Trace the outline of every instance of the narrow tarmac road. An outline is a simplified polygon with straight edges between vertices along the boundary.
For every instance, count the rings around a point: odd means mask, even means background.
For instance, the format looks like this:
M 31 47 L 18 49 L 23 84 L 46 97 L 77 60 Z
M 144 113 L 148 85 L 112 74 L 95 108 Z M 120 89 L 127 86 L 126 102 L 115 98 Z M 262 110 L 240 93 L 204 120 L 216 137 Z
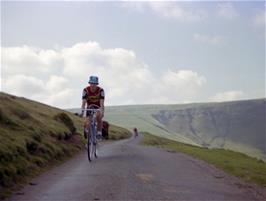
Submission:
M 98 152 L 99 158 L 88 163 L 86 151 L 83 152 L 76 157 L 60 166 L 48 172 L 43 174 L 32 181 L 33 185 L 29 185 L 22 189 L 5 201 L 72 201 L 105 200 L 126 201 L 141 200 L 145 201 L 154 200 L 197 201 L 249 201 L 264 200 L 263 198 L 256 196 L 252 190 L 241 183 L 236 178 L 232 177 L 217 169 L 207 164 L 180 153 L 171 153 L 164 150 L 152 147 L 147 147 L 138 145 L 141 136 L 136 139 L 132 138 L 117 142 L 101 145 Z

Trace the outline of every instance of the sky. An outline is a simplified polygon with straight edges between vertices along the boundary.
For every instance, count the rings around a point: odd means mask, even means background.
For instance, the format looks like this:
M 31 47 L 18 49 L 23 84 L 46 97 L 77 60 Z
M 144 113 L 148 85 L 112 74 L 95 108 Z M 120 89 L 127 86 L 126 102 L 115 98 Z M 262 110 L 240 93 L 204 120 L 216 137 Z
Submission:
M 151 1 L 139 2 L 119 1 L 114 2 L 78 1 L 1 1 L 1 91 L 15 95 L 24 97 L 61 108 L 67 108 L 80 107 L 82 90 L 88 85 L 88 77 L 93 74 L 99 77 L 100 85 L 105 91 L 105 105 L 160 104 L 178 104 L 196 102 L 215 102 L 261 98 L 265 97 L 265 1 L 171 1 L 167 2 Z

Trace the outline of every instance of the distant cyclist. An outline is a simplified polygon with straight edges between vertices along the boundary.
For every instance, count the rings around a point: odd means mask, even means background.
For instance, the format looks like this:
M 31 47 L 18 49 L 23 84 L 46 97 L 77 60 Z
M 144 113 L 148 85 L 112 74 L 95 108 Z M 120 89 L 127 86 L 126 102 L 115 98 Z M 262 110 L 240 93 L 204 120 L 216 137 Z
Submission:
M 133 129 L 134 137 L 137 137 L 138 135 L 138 131 L 136 127 Z
M 102 119 L 104 115 L 104 97 L 105 99 L 104 89 L 98 86 L 99 82 L 97 76 L 91 76 L 90 75 L 88 83 L 90 85 L 83 89 L 82 98 L 82 107 L 81 105 L 82 111 L 82 115 L 83 117 L 84 113 L 85 106 L 88 109 L 90 105 L 94 105 L 95 107 L 101 109 L 96 113 L 97 129 L 97 138 L 101 138 L 102 136 Z M 90 133 L 91 116 L 89 111 L 88 110 L 85 114 L 86 114 L 85 128 L 84 137 L 87 138 L 87 134 Z

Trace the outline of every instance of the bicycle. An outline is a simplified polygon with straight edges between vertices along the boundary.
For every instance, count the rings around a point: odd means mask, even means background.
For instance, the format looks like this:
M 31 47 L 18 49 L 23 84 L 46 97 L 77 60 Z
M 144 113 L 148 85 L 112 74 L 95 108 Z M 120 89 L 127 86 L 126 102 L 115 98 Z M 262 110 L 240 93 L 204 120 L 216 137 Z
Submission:
M 97 151 L 96 153 L 97 147 L 97 139 L 96 135 L 97 131 L 96 112 L 100 110 L 99 107 L 96 105 L 91 105 L 88 107 L 93 107 L 97 106 L 98 108 L 93 108 L 83 109 L 83 111 L 88 111 L 91 113 L 88 115 L 92 116 L 91 121 L 90 135 L 87 134 L 90 134 L 86 131 L 86 127 L 84 125 L 84 132 L 86 132 L 87 136 L 87 145 L 88 159 L 91 163 L 91 160 L 93 156 L 93 154 L 96 159 L 97 157 Z

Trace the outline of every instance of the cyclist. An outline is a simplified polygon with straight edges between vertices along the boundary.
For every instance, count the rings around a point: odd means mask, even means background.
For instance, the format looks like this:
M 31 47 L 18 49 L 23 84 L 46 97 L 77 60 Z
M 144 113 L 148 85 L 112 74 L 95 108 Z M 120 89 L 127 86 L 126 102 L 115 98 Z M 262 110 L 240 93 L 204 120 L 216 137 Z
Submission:
M 101 138 L 102 136 L 102 119 L 104 115 L 104 97 L 105 99 L 104 89 L 98 86 L 99 82 L 97 76 L 90 76 L 88 82 L 89 84 L 90 85 L 83 89 L 82 98 L 82 107 L 81 105 L 82 111 L 82 117 L 84 114 L 85 105 L 87 108 L 91 105 L 94 105 L 96 109 L 96 105 L 100 110 L 96 112 L 97 130 L 97 138 Z M 87 134 L 90 133 L 91 117 L 90 113 L 91 112 L 87 111 L 86 114 L 85 128 L 84 137 L 87 138 Z
M 136 127 L 133 129 L 134 137 L 137 137 L 138 135 L 138 131 Z

